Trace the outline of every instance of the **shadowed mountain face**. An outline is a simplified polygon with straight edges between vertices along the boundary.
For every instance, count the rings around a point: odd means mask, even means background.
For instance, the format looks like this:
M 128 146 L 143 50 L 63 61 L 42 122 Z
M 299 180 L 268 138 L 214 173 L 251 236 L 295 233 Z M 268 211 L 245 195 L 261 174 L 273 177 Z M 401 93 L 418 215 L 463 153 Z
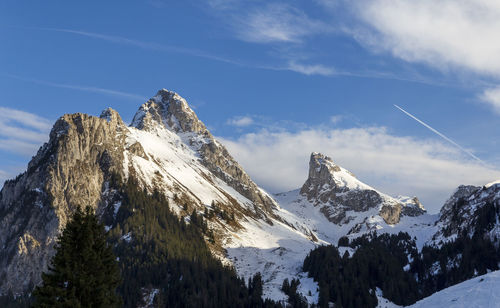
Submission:
M 460 185 L 445 203 L 440 212 L 440 217 L 437 223 L 439 230 L 433 237 L 433 243 L 439 245 L 440 243 L 449 241 L 453 239 L 459 234 L 466 234 L 471 237 L 478 234 L 482 236 L 487 237 L 492 241 L 497 243 L 500 238 L 500 182 L 494 182 L 481 187 Z

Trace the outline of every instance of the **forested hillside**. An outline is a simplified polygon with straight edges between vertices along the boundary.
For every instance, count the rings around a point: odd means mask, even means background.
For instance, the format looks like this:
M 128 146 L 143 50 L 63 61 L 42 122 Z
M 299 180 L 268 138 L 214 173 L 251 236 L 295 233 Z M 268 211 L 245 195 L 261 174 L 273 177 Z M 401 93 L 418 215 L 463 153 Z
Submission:
M 110 240 L 115 246 L 115 253 L 119 258 L 119 264 L 122 270 L 123 284 L 119 289 L 124 301 L 125 307 L 137 307 L 150 293 L 155 292 L 154 305 L 160 307 L 201 307 L 277 307 L 276 303 L 262 300 L 262 282 L 257 274 L 248 287 L 243 279 L 239 278 L 231 267 L 224 266 L 211 253 L 205 242 L 204 237 L 210 237 L 203 215 L 192 212 L 189 223 L 179 218 L 171 212 L 168 202 L 162 194 L 156 193 L 150 194 L 137 189 L 137 184 L 131 177 L 126 184 L 118 188 L 123 199 L 115 224 L 110 231 Z
M 304 261 L 304 270 L 319 283 L 320 294 L 318 303 L 320 307 L 327 307 L 329 302 L 333 302 L 342 307 L 377 307 L 376 288 L 380 289 L 384 297 L 396 304 L 406 306 L 414 303 L 419 300 L 436 292 L 474 277 L 499 269 L 500 255 L 500 249 L 489 238 L 477 233 L 472 236 L 465 234 L 460 235 L 453 241 L 445 243 L 441 246 L 424 246 L 421 252 L 417 250 L 415 242 L 408 234 L 402 232 L 396 235 L 383 234 L 379 235 L 375 233 L 358 238 L 350 242 L 346 237 L 339 240 L 339 248 L 332 246 L 321 246 L 311 252 Z M 346 247 L 351 248 L 354 253 L 350 255 Z M 339 249 L 345 250 L 344 255 L 340 254 Z M 489 224 L 489 219 L 484 221 Z

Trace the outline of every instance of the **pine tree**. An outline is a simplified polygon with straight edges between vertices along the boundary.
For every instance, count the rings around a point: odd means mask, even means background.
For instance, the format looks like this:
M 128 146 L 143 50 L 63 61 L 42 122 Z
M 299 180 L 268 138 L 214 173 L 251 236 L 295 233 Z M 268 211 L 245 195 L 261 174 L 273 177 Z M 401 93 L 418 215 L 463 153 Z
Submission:
M 110 247 L 106 241 L 106 236 L 103 225 L 99 223 L 97 218 L 94 214 L 91 207 L 87 207 L 84 213 L 79 207 L 72 219 L 66 226 L 58 240 L 56 247 L 56 253 L 51 262 L 48 273 L 42 273 L 43 284 L 34 290 L 35 302 L 34 307 L 117 307 L 121 306 L 121 300 L 116 293 L 116 289 L 120 283 L 120 275 L 116 259 Z

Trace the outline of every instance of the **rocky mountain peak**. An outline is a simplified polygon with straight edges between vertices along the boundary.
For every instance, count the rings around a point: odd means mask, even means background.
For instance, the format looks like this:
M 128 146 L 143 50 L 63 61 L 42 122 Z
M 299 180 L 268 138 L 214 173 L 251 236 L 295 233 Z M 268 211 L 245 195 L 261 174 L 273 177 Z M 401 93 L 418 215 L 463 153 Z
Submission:
M 305 194 L 310 198 L 317 198 L 321 191 L 322 190 L 328 190 L 337 193 L 345 192 L 354 189 L 366 189 L 370 187 L 360 182 L 352 173 L 335 164 L 331 158 L 320 153 L 314 152 L 310 155 L 309 168 L 309 173 L 307 181 L 304 184 L 301 189 L 301 194 Z
M 366 212 L 373 209 L 377 209 L 379 214 L 387 224 L 393 224 L 398 223 L 401 215 L 414 216 L 418 216 L 425 213 L 425 209 L 417 198 L 411 198 L 405 197 L 404 200 L 398 200 L 387 195 L 381 193 L 360 181 L 350 172 L 334 163 L 331 158 L 320 153 L 313 152 L 310 157 L 308 178 L 300 190 L 300 194 L 306 197 L 312 203 L 316 206 L 320 206 L 323 213 L 331 222 L 342 225 L 350 222 L 354 218 L 346 216 L 348 211 L 361 212 Z
M 208 134 L 206 127 L 198 118 L 194 112 L 189 106 L 185 99 L 175 92 L 164 89 L 158 91 L 156 95 L 141 106 L 133 119 L 131 126 L 144 130 L 151 131 L 158 125 L 177 132 L 193 132 L 197 133 Z
M 124 126 L 124 123 L 121 117 L 117 111 L 109 107 L 107 109 L 103 110 L 100 116 L 101 119 L 106 119 L 112 125 L 120 126 Z
M 333 162 L 332 158 L 329 157 L 317 152 L 313 152 L 310 157 L 309 166 L 309 174 L 308 178 L 312 180 L 317 179 L 322 180 L 320 179 L 326 180 L 335 172 L 340 172 L 341 168 Z

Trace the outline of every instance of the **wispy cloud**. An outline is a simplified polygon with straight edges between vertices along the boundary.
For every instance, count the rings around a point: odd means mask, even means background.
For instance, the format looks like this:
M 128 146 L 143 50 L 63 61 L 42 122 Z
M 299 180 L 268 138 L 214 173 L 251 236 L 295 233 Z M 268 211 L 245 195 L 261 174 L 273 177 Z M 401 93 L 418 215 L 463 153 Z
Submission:
M 480 100 L 485 103 L 491 106 L 496 113 L 500 114 L 500 87 L 495 87 L 497 88 L 486 89 L 479 97 Z
M 241 66 L 248 66 L 245 64 L 235 60 L 214 55 L 200 50 L 170 45 L 159 44 L 154 42 L 148 42 L 122 37 L 120 36 L 103 34 L 99 33 L 59 28 L 33 28 L 40 30 L 57 32 L 66 33 L 83 36 L 95 39 L 98 39 L 113 43 L 134 46 L 139 48 L 158 51 L 178 53 L 192 56 Z
M 334 74 L 334 69 L 320 64 L 302 64 L 295 61 L 290 61 L 286 66 L 280 67 L 276 67 L 264 65 L 256 65 L 209 54 L 199 50 L 186 48 L 175 46 L 168 46 L 151 42 L 146 42 L 122 37 L 91 32 L 57 28 L 34 28 L 40 30 L 60 32 L 83 36 L 91 38 L 98 39 L 113 43 L 134 46 L 140 48 L 151 50 L 180 53 L 235 65 L 243 67 L 271 70 L 286 70 L 308 75 L 317 75 L 330 76 Z M 263 26 L 255 20 L 242 23 L 255 23 L 252 31 L 246 27 L 244 31 L 249 31 L 247 34 L 252 33 L 259 35 L 254 30 L 258 30 L 270 39 L 273 36 L 281 37 L 285 40 L 294 41 L 299 37 L 306 34 L 306 29 L 297 29 L 288 28 L 287 23 L 293 23 L 293 19 L 291 13 L 287 13 L 285 17 L 280 17 L 288 20 L 287 22 L 276 20 L 269 15 L 267 18 L 274 20 L 277 24 L 272 31 L 267 27 L 262 27 L 260 30 L 255 28 Z M 98 88 L 57 84 L 48 82 L 38 81 L 40 83 L 62 87 L 112 94 L 118 94 L 121 92 Z M 254 19 L 257 16 L 262 16 L 258 18 L 264 18 L 263 12 L 255 13 Z M 278 28 L 278 24 L 286 28 L 281 31 Z M 285 10 L 295 11 L 292 7 Z M 281 6 L 277 11 L 284 10 Z M 302 27 L 297 24 L 293 27 Z M 272 14 L 272 12 L 266 12 L 265 14 Z M 299 16 L 299 13 L 294 13 Z M 306 18 L 304 17 L 297 17 L 298 18 Z M 307 30 L 312 32 L 312 29 Z
M 291 71 L 298 72 L 307 75 L 314 75 L 331 76 L 336 74 L 336 70 L 332 68 L 324 65 L 318 64 L 311 65 L 303 64 L 298 63 L 294 61 L 291 61 L 288 66 L 287 69 Z
M 212 0 L 208 2 L 210 7 L 215 10 L 220 17 L 228 23 L 229 29 L 236 39 L 247 42 L 261 44 L 270 44 L 274 46 L 280 46 L 279 57 L 287 63 L 286 65 L 262 65 L 258 68 L 275 70 L 290 71 L 307 75 L 333 76 L 336 70 L 326 65 L 320 64 L 303 64 L 308 57 L 304 57 L 304 53 L 294 51 L 304 47 L 306 41 L 315 36 L 333 32 L 335 28 L 319 19 L 312 18 L 304 11 L 290 4 L 281 2 L 247 2 L 235 0 Z
M 144 100 L 147 96 L 143 96 L 126 92 L 103 88 L 90 86 L 68 84 L 58 83 L 30 78 L 26 78 L 15 75 L 9 74 L 2 74 L 2 75 L 19 80 L 47 86 L 75 90 L 108 95 L 126 98 L 134 100 Z
M 51 122 L 47 119 L 31 113 L 20 110 L 4 107 L 0 107 L 0 149 L 6 151 L 28 156 L 35 154 L 37 149 L 48 139 L 48 134 L 51 127 Z
M 51 125 L 50 121 L 44 118 L 34 114 L 27 112 L 19 110 L 4 107 L 0 107 L 0 120 L 5 121 L 14 121 L 22 124 L 25 126 L 41 131 L 46 131 L 50 129 Z
M 308 157 L 312 151 L 318 151 L 333 157 L 337 163 L 355 173 L 359 179 L 384 192 L 394 195 L 402 194 L 411 196 L 417 195 L 431 212 L 437 212 L 445 200 L 458 185 L 464 184 L 464 179 L 467 184 L 482 185 L 500 178 L 499 168 L 488 167 L 464 155 L 456 148 L 434 140 L 395 136 L 383 127 L 354 128 L 338 129 L 309 127 L 293 132 L 288 130 L 272 131 L 265 129 L 243 135 L 236 139 L 221 139 L 228 149 L 242 165 L 254 180 L 268 190 L 274 192 L 286 191 L 300 187 L 307 178 Z
M 319 20 L 312 19 L 302 11 L 290 5 L 281 3 L 270 3 L 266 5 L 254 7 L 248 10 L 243 10 L 243 13 L 233 13 L 232 22 L 238 38 L 245 41 L 260 43 L 280 42 L 293 43 L 300 43 L 305 37 L 327 32 L 331 30 L 330 26 Z
M 144 49 L 159 51 L 178 53 L 248 68 L 268 70 L 290 71 L 307 75 L 336 76 L 345 76 L 365 78 L 385 79 L 389 79 L 429 84 L 434 85 L 446 85 L 444 83 L 432 80 L 426 80 L 425 78 L 407 77 L 398 76 L 390 72 L 377 72 L 369 71 L 365 72 L 345 71 L 339 71 L 330 66 L 322 64 L 306 64 L 300 61 L 297 57 L 288 55 L 284 59 L 287 64 L 281 65 L 267 65 L 247 63 L 243 61 L 213 55 L 200 50 L 168 45 L 164 45 L 152 42 L 147 42 L 119 36 L 77 30 L 57 28 L 27 28 L 32 29 L 65 33 L 82 36 L 105 41 L 112 43 L 133 46 Z M 11 75 L 9 76 L 43 84 L 66 88 L 70 88 L 78 90 L 83 90 L 113 95 L 120 95 L 136 99 L 142 96 L 103 88 L 84 86 L 63 84 L 23 78 Z M 219 8 L 224 7 L 231 7 L 234 3 L 239 3 L 239 1 L 222 0 L 220 1 L 215 1 L 214 6 L 219 2 Z M 295 32 L 291 37 L 297 37 L 305 38 L 307 33 L 311 34 L 314 32 L 303 30 Z M 302 32 L 302 36 L 297 34 Z
M 252 125 L 254 122 L 253 118 L 249 116 L 236 116 L 226 121 L 226 124 L 239 127 L 244 127 Z

